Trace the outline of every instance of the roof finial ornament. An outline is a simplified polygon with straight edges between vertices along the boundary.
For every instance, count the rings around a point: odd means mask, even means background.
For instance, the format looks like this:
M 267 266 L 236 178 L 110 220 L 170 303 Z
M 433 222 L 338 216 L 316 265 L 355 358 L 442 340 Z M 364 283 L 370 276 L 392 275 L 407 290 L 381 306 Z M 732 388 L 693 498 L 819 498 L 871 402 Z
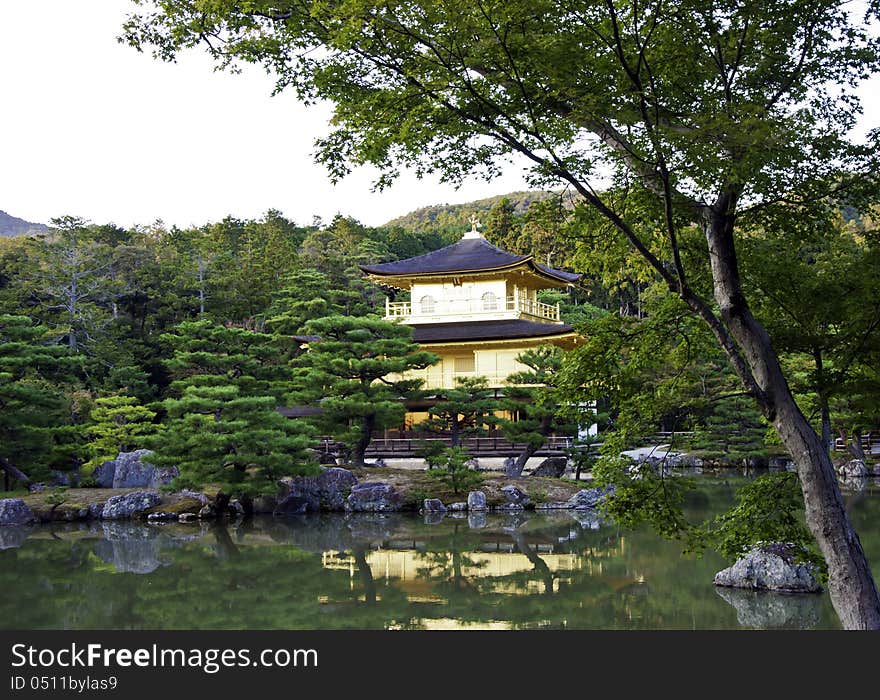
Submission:
M 475 214 L 472 214 L 469 220 L 472 226 L 471 230 L 465 233 L 463 237 L 465 239 L 469 239 L 480 238 L 482 237 L 478 229 L 482 226 L 478 218 Z

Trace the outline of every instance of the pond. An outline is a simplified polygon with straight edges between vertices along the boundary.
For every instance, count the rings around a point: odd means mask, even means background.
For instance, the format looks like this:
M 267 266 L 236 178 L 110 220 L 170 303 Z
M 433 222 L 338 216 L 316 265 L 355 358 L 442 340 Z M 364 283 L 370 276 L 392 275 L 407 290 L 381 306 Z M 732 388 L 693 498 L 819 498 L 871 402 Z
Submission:
M 0 627 L 7 629 L 511 629 L 538 628 L 629 629 L 731 629 L 747 627 L 839 628 L 828 595 L 794 596 L 716 589 L 711 584 L 714 573 L 726 564 L 713 552 L 700 559 L 682 555 L 678 543 L 665 541 L 647 530 L 628 531 L 594 516 L 567 511 L 552 513 L 446 515 L 438 523 L 417 515 L 304 516 L 281 520 L 265 517 L 226 525 L 144 525 L 108 522 L 0 528 Z M 859 493 L 846 493 L 847 504 L 875 572 L 880 570 L 880 489 L 875 482 Z M 693 516 L 707 516 L 731 502 L 738 479 L 706 479 L 690 502 Z

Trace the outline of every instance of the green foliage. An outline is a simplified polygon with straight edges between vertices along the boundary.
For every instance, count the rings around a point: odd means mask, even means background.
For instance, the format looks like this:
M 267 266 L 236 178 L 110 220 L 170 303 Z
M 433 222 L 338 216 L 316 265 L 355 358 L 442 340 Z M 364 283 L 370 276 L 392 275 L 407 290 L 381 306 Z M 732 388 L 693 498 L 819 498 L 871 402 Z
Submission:
M 506 399 L 502 405 L 513 417 L 495 419 L 507 439 L 516 443 L 525 443 L 526 447 L 516 460 L 517 473 L 521 473 L 529 457 L 540 448 L 551 434 L 574 434 L 576 427 L 567 412 L 563 410 L 559 382 L 563 351 L 556 346 L 546 345 L 525 351 L 517 357 L 517 361 L 525 365 L 529 369 L 509 375 L 507 380 Z
M 683 509 L 687 493 L 696 487 L 693 479 L 671 474 L 663 465 L 652 466 L 648 464 L 632 465 L 627 459 L 605 455 L 596 461 L 592 469 L 594 481 L 598 486 L 615 485 L 615 493 L 605 499 L 603 507 L 606 513 L 621 526 L 634 529 L 646 523 L 665 538 L 680 539 L 687 537 L 693 526 L 686 518 Z
M 187 387 L 179 398 L 168 399 L 163 403 L 169 417 L 161 439 L 154 439 L 155 463 L 162 465 L 175 465 L 181 471 L 175 485 L 199 489 L 207 484 L 218 484 L 227 493 L 252 495 L 277 493 L 278 481 L 281 477 L 317 473 L 318 467 L 307 450 L 312 442 L 307 426 L 282 416 L 272 396 L 246 396 L 240 387 L 217 377 L 213 381 Z
M 68 487 L 54 487 L 44 498 L 44 502 L 51 507 L 53 511 L 59 506 L 66 502 L 69 497 L 67 493 Z
M 483 479 L 482 475 L 471 466 L 471 459 L 466 450 L 458 447 L 451 447 L 443 449 L 438 464 L 438 468 L 432 469 L 429 473 L 430 478 L 449 488 L 456 494 L 467 492 L 474 489 L 482 483 Z
M 119 452 L 127 452 L 144 447 L 149 437 L 157 432 L 158 427 L 153 422 L 156 416 L 155 412 L 140 404 L 136 398 L 127 396 L 109 396 L 96 399 L 91 414 L 92 424 L 84 431 L 91 441 L 85 446 L 85 452 L 89 459 L 82 465 L 85 470 L 92 470 L 104 462 L 115 459 Z
M 308 450 L 312 440 L 306 423 L 285 418 L 277 410 L 281 396 L 287 388 L 289 372 L 284 364 L 290 350 L 284 339 L 239 328 L 228 328 L 206 321 L 180 323 L 175 332 L 162 336 L 175 352 L 167 363 L 175 379 L 172 386 L 175 396 L 164 400 L 162 405 L 168 417 L 160 440 L 153 440 L 157 464 L 177 466 L 180 470 L 179 485 L 199 488 L 208 483 L 219 484 L 230 492 L 251 495 L 276 492 L 279 478 L 318 471 Z
M 462 436 L 478 435 L 484 431 L 484 425 L 494 423 L 495 419 L 493 413 L 500 408 L 501 404 L 495 396 L 495 392 L 488 388 L 488 380 L 483 377 L 455 377 L 455 387 L 448 389 L 440 389 L 435 391 L 437 402 L 427 410 L 432 417 L 427 424 L 428 429 L 448 431 L 450 435 L 452 448 L 459 446 Z
M 419 446 L 416 451 L 416 455 L 425 461 L 428 470 L 437 469 L 442 465 L 444 453 L 446 446 L 444 440 L 426 440 L 420 442 Z
M 419 351 L 418 345 L 411 340 L 412 331 L 410 327 L 367 317 L 331 316 L 308 321 L 304 328 L 307 334 L 318 336 L 321 340 L 310 344 L 308 352 L 293 361 L 295 390 L 292 396 L 293 400 L 320 406 L 322 413 L 317 422 L 321 428 L 351 447 L 354 466 L 364 466 L 364 453 L 370 441 L 372 432 L 402 423 L 405 414 L 404 399 L 416 397 L 422 380 L 399 378 L 406 371 L 424 368 L 437 362 L 439 358 L 431 353 Z
M 816 551 L 813 538 L 805 526 L 803 520 L 803 498 L 796 473 L 782 472 L 758 477 L 736 491 L 737 505 L 690 533 L 689 548 L 693 551 L 700 551 L 707 546 L 711 546 L 732 561 L 742 555 L 750 546 L 759 541 L 791 543 L 804 551 L 803 558 L 824 568 L 822 556 Z
M 23 316 L 0 315 L 0 457 L 25 473 L 34 481 L 48 476 L 50 468 L 69 468 L 74 465 L 67 461 L 68 445 L 73 433 L 70 399 L 67 390 L 76 384 L 79 360 L 68 348 L 52 344 L 48 328 L 35 324 L 30 318 Z

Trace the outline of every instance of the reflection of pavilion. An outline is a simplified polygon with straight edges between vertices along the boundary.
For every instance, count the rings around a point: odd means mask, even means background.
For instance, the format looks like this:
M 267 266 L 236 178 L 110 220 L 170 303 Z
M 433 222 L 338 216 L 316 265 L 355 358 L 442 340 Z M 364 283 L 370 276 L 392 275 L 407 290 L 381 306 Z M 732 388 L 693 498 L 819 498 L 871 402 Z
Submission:
M 615 545 L 598 549 L 589 548 L 576 552 L 553 551 L 559 549 L 550 543 L 533 543 L 528 545 L 529 553 L 520 552 L 515 541 L 484 541 L 478 548 L 458 553 L 463 563 L 459 574 L 464 578 L 495 580 L 487 590 L 503 595 L 531 595 L 546 593 L 543 581 L 537 578 L 512 581 L 508 579 L 535 571 L 536 556 L 557 583 L 565 581 L 577 572 L 600 576 L 604 574 L 602 561 L 622 557 L 626 550 L 626 538 L 620 537 Z M 400 542 L 387 541 L 377 548 L 366 550 L 364 559 L 370 570 L 371 580 L 385 586 L 393 586 L 404 592 L 411 602 L 443 602 L 444 595 L 434 590 L 437 583 L 444 578 L 442 567 L 431 563 L 423 544 L 414 541 Z M 362 572 L 353 553 L 332 551 L 322 552 L 322 565 L 325 569 L 348 571 L 351 579 L 351 590 L 357 589 Z

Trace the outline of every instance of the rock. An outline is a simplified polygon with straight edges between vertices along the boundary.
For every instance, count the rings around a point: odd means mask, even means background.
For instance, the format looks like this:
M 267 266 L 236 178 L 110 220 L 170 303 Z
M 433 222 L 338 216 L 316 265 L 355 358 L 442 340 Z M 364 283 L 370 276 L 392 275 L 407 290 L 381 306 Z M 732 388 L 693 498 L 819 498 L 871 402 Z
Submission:
M 35 522 L 36 518 L 28 505 L 21 499 L 14 498 L 9 499 L 0 499 L 0 526 L 26 525 Z
M 790 595 L 767 591 L 744 590 L 732 588 L 715 588 L 717 594 L 735 608 L 739 624 L 745 627 L 760 629 L 811 629 L 821 621 L 821 597 L 817 596 Z
M 507 506 L 517 506 L 521 508 L 529 504 L 530 500 L 527 494 L 515 485 L 508 485 L 501 488 L 502 492 L 508 500 Z M 503 508 L 506 506 L 500 506 Z
M 565 457 L 548 457 L 537 467 L 533 471 L 531 475 L 539 477 L 561 478 L 565 471 L 569 460 Z
M 55 470 L 51 471 L 50 486 L 75 487 L 79 482 L 79 476 L 78 472 L 72 471 L 64 471 Z
M 444 513 L 448 510 L 444 505 L 440 499 L 424 499 L 423 508 L 425 513 Z
M 392 485 L 382 482 L 365 482 L 353 486 L 344 506 L 347 512 L 391 512 L 400 510 L 402 500 L 401 496 Z
M 858 459 L 854 459 L 847 462 L 840 467 L 838 471 L 840 476 L 844 478 L 861 477 L 866 477 L 869 473 L 864 461 Z
M 524 505 L 517 503 L 507 503 L 505 504 L 501 504 L 493 509 L 499 511 L 516 512 L 524 511 Z
M 101 519 L 105 503 L 99 503 L 90 503 L 88 509 L 88 517 L 91 519 Z
M 516 458 L 512 457 L 509 457 L 504 460 L 502 467 L 505 475 L 509 477 L 514 477 L 518 476 L 516 466 Z
M 468 527 L 471 529 L 481 529 L 487 527 L 487 516 L 484 510 L 475 511 L 471 510 L 468 514 Z
M 468 493 L 467 506 L 469 511 L 486 511 L 486 497 L 484 492 L 480 491 L 473 491 Z
M 149 450 L 142 449 L 126 453 L 120 451 L 115 461 L 116 465 L 112 484 L 112 488 L 157 488 L 168 483 L 178 475 L 176 467 L 164 468 L 158 468 L 146 461 L 147 457 L 153 453 Z
M 182 523 L 188 523 L 193 522 L 198 520 L 199 515 L 195 513 L 181 513 L 178 517 L 178 521 Z
M 158 489 L 170 483 L 179 476 L 179 471 L 177 467 L 171 466 L 173 467 L 155 467 L 152 477 L 147 485 L 149 488 Z
M 599 506 L 608 495 L 613 495 L 614 489 L 613 485 L 603 488 L 593 488 L 580 490 L 570 498 L 568 502 L 571 508 L 578 509 L 593 509 Z
M 181 490 L 177 493 L 182 497 L 193 499 L 199 502 L 203 506 L 210 504 L 210 499 L 203 493 L 192 490 L 186 489 Z
M 320 465 L 324 466 L 337 465 L 337 460 L 336 456 L 332 453 L 328 452 L 319 452 L 317 455 L 317 459 Z
M 235 518 L 244 517 L 246 514 L 246 510 L 244 506 L 239 499 L 231 499 L 229 503 L 229 510 L 233 513 Z
M 559 510 L 572 509 L 574 506 L 568 501 L 549 501 L 535 505 L 535 509 L 540 511 Z
M 253 499 L 252 510 L 254 514 L 271 514 L 275 512 L 279 502 L 276 497 L 267 495 L 258 496 Z
M 713 585 L 757 590 L 783 591 L 793 593 L 816 593 L 822 590 L 815 577 L 815 567 L 807 563 L 795 563 L 795 558 L 801 550 L 797 546 L 787 543 L 758 543 L 730 567 L 717 573 L 714 578 Z
M 137 491 L 112 497 L 105 503 L 101 517 L 106 520 L 121 519 L 127 519 L 150 508 L 157 506 L 162 500 L 156 492 Z
M 218 517 L 217 510 L 213 503 L 209 503 L 201 508 L 198 513 L 198 519 L 213 519 Z
M 46 484 L 41 482 L 31 483 L 28 487 L 28 491 L 31 493 L 42 492 L 48 488 Z
M 455 512 L 468 511 L 468 504 L 465 502 L 456 502 L 451 504 L 448 508 L 449 511 Z
M 112 488 L 115 476 L 116 468 L 116 460 L 109 460 L 111 461 L 106 461 L 94 469 L 92 474 L 92 478 L 100 488 Z
M 153 512 L 147 515 L 147 522 L 157 522 L 175 520 L 179 518 L 179 514 L 178 513 L 163 511 L 159 511 L 157 512 Z
M 319 510 L 319 501 L 315 498 L 307 497 L 294 494 L 290 494 L 279 502 L 278 501 L 273 511 L 273 515 L 282 516 L 303 514 L 309 512 L 315 512 Z
M 323 467 L 317 476 L 301 476 L 283 479 L 282 484 L 288 492 L 281 498 L 273 512 L 278 515 L 293 514 L 308 512 L 316 512 L 320 510 L 344 511 L 346 499 L 357 482 L 357 478 L 351 471 L 336 467 L 327 468 Z M 286 502 L 292 496 L 293 500 Z

